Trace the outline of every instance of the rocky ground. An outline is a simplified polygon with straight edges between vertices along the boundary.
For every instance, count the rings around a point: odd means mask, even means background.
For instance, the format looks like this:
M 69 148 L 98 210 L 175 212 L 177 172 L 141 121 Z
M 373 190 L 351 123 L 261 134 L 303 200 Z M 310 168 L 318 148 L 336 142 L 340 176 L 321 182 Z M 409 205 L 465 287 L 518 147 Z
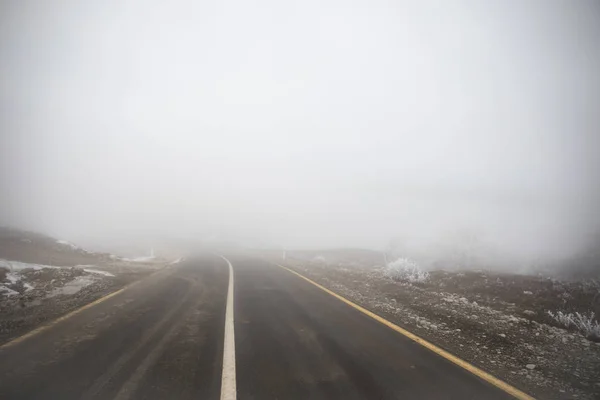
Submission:
M 0 345 L 32 329 L 104 296 L 146 276 L 172 262 L 163 258 L 147 257 L 128 259 L 105 253 L 90 252 L 66 241 L 52 238 L 41 234 L 0 227 Z
M 34 328 L 119 289 L 132 282 L 138 280 L 163 267 L 168 262 L 162 261 L 139 263 L 119 261 L 91 266 L 60 267 L 18 263 L 19 269 L 12 272 L 6 268 L 6 261 L 0 259 L 0 344 L 19 336 Z
M 556 399 L 600 399 L 600 343 L 589 339 L 574 329 L 563 327 L 549 316 L 547 311 L 592 312 L 596 306 L 600 285 L 597 281 L 570 282 L 536 276 L 502 274 L 480 271 L 432 271 L 425 282 L 415 283 L 403 282 L 391 279 L 383 267 L 368 267 L 355 262 L 328 264 L 324 256 L 310 261 L 287 257 L 285 264 L 306 276 L 489 372 L 539 398 Z

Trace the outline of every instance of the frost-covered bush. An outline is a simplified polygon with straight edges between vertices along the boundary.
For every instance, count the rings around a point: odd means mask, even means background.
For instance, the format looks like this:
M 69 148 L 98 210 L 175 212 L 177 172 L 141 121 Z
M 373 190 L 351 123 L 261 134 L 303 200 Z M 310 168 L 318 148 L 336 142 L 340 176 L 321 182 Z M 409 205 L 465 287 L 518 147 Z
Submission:
M 429 279 L 429 273 L 421 268 L 417 263 L 407 258 L 400 258 L 387 264 L 385 271 L 390 278 L 401 281 L 407 281 L 411 283 L 424 282 Z
M 313 263 L 325 264 L 326 262 L 326 258 L 321 255 L 316 255 L 312 260 Z
M 591 311 L 588 315 L 577 312 L 573 313 L 564 313 L 560 311 L 554 313 L 548 310 L 547 314 L 560 324 L 568 328 L 573 326 L 587 337 L 594 340 L 600 340 L 600 323 L 594 319 L 595 313 Z

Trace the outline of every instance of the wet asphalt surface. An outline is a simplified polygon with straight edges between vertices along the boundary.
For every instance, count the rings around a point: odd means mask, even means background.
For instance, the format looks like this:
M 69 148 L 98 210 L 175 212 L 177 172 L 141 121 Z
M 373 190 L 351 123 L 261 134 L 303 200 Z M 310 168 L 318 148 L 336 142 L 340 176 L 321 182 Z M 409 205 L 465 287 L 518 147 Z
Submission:
M 220 399 L 226 300 L 229 275 L 227 264 L 218 256 L 204 255 L 167 268 L 139 282 L 113 297 L 16 344 L 0 349 L 0 399 Z M 287 271 L 263 261 L 239 255 L 230 255 L 235 281 L 234 300 L 235 354 L 237 394 L 238 399 L 508 399 L 512 397 Z

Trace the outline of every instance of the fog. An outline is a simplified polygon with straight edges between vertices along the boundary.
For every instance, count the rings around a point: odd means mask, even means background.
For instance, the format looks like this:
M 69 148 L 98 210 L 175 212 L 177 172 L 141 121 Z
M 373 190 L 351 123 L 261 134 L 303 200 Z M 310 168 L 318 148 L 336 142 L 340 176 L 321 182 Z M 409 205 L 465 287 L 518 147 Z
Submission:
M 533 258 L 561 257 L 588 246 L 600 226 L 600 8 L 596 1 L 347 1 L 335 0 L 294 2 L 266 1 L 38 1 L 3 2 L 0 11 L 0 121 L 1 127 L 0 224 L 39 231 L 78 242 L 115 242 L 141 236 L 233 240 L 253 246 L 282 246 L 290 248 L 359 247 L 383 249 L 392 239 L 423 244 L 443 241 L 459 232 L 473 232 L 500 253 Z

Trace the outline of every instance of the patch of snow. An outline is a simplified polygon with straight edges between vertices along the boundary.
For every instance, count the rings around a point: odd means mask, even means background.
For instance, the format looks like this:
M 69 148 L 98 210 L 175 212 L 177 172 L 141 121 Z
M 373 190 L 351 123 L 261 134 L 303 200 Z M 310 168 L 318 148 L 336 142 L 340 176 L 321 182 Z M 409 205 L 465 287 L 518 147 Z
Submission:
M 326 262 L 326 258 L 321 255 L 316 255 L 311 261 L 315 263 L 321 263 L 325 264 Z
M 57 240 L 56 243 L 59 244 L 69 247 L 74 250 L 76 250 L 80 248 L 74 244 L 64 240 Z
M 115 275 L 109 272 L 100 270 L 84 268 L 84 271 L 89 273 L 101 275 L 109 277 L 114 277 Z
M 84 249 L 72 243 L 65 240 L 57 240 L 56 243 L 69 248 L 74 251 L 83 253 L 92 254 L 91 252 Z
M 153 256 L 142 256 L 144 257 L 126 258 L 122 258 L 123 261 L 132 262 L 146 262 L 155 259 L 155 257 Z
M 0 285 L 0 294 L 4 295 L 9 296 L 17 295 L 19 293 L 1 284 Z
M 29 269 L 37 271 L 44 269 L 53 269 L 70 268 L 37 264 L 32 264 L 14 261 L 4 260 L 0 259 L 0 268 L 4 268 L 8 270 L 5 276 L 5 283 L 11 285 L 22 282 L 25 291 L 33 290 L 34 286 L 28 283 L 23 280 L 22 271 Z M 72 294 L 76 293 L 82 288 L 98 279 L 93 276 L 81 276 L 68 283 L 63 287 L 55 289 L 48 295 L 51 297 L 61 294 Z M 110 277 L 115 277 L 112 273 L 91 268 L 82 268 L 83 271 L 92 274 Z M 0 295 L 5 295 L 10 296 L 18 294 L 18 292 L 0 283 Z M 80 268 L 85 266 L 80 264 Z
M 172 265 L 174 265 L 182 262 L 183 260 L 184 262 L 184 258 L 182 257 L 179 258 L 170 263 Z
M 21 276 L 17 273 L 11 272 L 7 274 L 6 275 L 6 279 L 12 283 L 13 284 L 17 283 L 21 278 Z
M 63 286 L 59 288 L 55 288 L 53 291 L 49 293 L 47 297 L 52 297 L 60 295 L 71 295 L 75 294 L 85 287 L 95 282 L 96 279 L 90 276 L 80 276 L 68 282 Z
M 0 268 L 4 268 L 9 270 L 13 272 L 22 270 L 27 269 L 39 270 L 45 268 L 52 268 L 56 269 L 62 267 L 39 264 L 33 264 L 14 261 L 10 261 L 2 259 L 0 259 Z
M 10 272 L 5 275 L 6 282 L 7 280 L 11 285 L 18 284 L 16 283 L 21 282 L 22 278 L 21 274 L 18 272 Z M 10 296 L 18 294 L 18 292 L 12 289 L 11 289 L 4 285 L 0 284 L 0 294 Z M 23 282 L 23 286 L 26 292 L 35 288 L 29 283 Z

